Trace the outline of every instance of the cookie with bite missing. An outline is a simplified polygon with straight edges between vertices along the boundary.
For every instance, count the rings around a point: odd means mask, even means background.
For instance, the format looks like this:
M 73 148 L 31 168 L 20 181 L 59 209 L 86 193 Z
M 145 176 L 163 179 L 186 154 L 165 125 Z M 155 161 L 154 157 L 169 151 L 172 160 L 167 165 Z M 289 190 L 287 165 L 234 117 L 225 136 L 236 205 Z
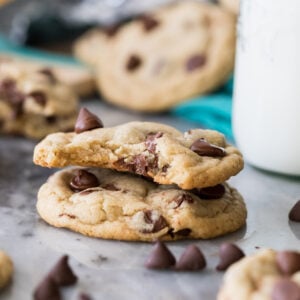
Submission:
M 103 128 L 101 120 L 87 110 L 82 108 L 75 126 L 75 132 L 65 133 L 57 133 L 49 135 L 36 146 L 34 152 L 34 163 L 46 167 L 63 167 L 72 165 L 100 167 L 114 169 L 118 171 L 131 172 L 151 178 L 156 182 L 162 184 L 175 184 L 184 189 L 214 186 L 225 181 L 232 176 L 237 174 L 243 167 L 243 159 L 241 153 L 234 147 L 228 144 L 222 134 L 212 130 L 194 129 L 182 133 L 174 128 L 163 124 L 151 122 L 132 122 L 109 128 Z
M 50 133 L 60 131 L 66 131 L 72 129 L 76 120 L 78 108 L 78 100 L 75 94 L 66 86 L 57 81 L 49 70 L 29 69 L 23 65 L 13 60 L 0 60 L 0 133 L 21 135 L 29 138 L 40 139 Z
M 246 207 L 240 194 L 235 189 L 224 183 L 214 187 L 185 191 L 173 185 L 159 185 L 145 178 L 136 175 L 98 168 L 70 168 L 54 173 L 40 189 L 38 195 L 37 209 L 42 219 L 53 226 L 67 228 L 85 235 L 99 238 L 136 241 L 171 240 L 186 239 L 211 238 L 237 230 L 245 224 L 246 216 Z
M 11 280 L 13 273 L 13 263 L 11 259 L 4 251 L 0 250 L 0 289 L 1 289 L 8 285 Z
M 233 69 L 235 46 L 235 21 L 233 15 L 215 5 L 193 1 L 180 1 L 138 18 L 120 27 L 111 37 L 98 32 L 90 35 L 92 40 L 96 40 L 93 59 L 98 68 L 96 73 L 99 89 L 106 100 L 112 103 L 125 108 L 146 112 L 163 111 L 180 103 L 191 97 L 209 92 L 226 82 Z M 95 51 L 99 45 L 100 51 Z M 104 38 L 107 42 L 103 43 Z

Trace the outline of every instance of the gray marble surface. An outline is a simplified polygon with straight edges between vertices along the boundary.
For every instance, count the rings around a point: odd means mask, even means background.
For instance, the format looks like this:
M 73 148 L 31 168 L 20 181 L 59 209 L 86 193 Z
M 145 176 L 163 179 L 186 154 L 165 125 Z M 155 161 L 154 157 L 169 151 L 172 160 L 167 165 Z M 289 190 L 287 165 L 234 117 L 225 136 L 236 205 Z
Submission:
M 74 287 L 64 289 L 64 299 L 78 299 L 79 292 L 87 292 L 95 299 L 160 299 L 164 300 L 199 299 L 215 299 L 223 274 L 214 270 L 218 259 L 217 254 L 219 245 L 225 241 L 236 242 L 248 254 L 254 253 L 258 247 L 271 247 L 277 249 L 300 249 L 300 224 L 289 223 L 287 216 L 290 209 L 295 202 L 300 199 L 300 179 L 284 177 L 263 172 L 246 165 L 245 169 L 230 181 L 244 195 L 249 213 L 246 227 L 233 234 L 217 239 L 205 241 L 172 242 L 168 245 L 178 258 L 187 244 L 196 243 L 206 255 L 208 266 L 205 271 L 194 273 L 187 272 L 179 273 L 164 271 L 152 271 L 144 269 L 143 264 L 152 246 L 145 243 L 132 243 L 88 238 L 64 229 L 57 229 L 49 226 L 39 219 L 35 209 L 36 195 L 39 187 L 54 170 L 45 169 L 33 165 L 32 160 L 33 142 L 21 138 L 1 136 L 0 144 L 0 247 L 10 254 L 15 264 L 14 282 L 0 294 L 1 299 L 27 300 L 32 298 L 32 290 L 62 254 L 70 254 L 70 263 L 79 278 L 78 284 Z M 165 115 L 149 116 L 125 112 L 96 101 L 86 102 L 87 107 L 101 116 L 106 126 L 114 125 L 133 120 L 147 120 L 160 121 L 173 125 L 182 130 L 196 126 Z

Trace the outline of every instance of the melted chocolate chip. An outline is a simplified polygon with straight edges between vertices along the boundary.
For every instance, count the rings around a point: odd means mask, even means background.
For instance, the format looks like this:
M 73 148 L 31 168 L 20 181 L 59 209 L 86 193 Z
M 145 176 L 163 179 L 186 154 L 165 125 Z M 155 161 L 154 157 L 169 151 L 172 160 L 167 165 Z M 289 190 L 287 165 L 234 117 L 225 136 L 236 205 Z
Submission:
M 77 281 L 77 277 L 73 272 L 70 267 L 68 263 L 68 256 L 66 255 L 62 257 L 59 260 L 50 272 L 49 275 L 57 285 L 62 286 L 67 286 L 75 284 Z
M 37 287 L 34 292 L 34 294 L 33 296 L 34 300 L 59 300 L 62 298 L 61 297 L 58 285 L 55 283 L 51 277 L 47 276 Z
M 206 60 L 205 56 L 201 55 L 194 55 L 187 60 L 186 65 L 186 70 L 190 72 L 194 71 L 195 70 L 204 66 L 206 62 Z
M 159 26 L 159 21 L 154 18 L 153 16 L 149 15 L 143 15 L 138 19 L 142 22 L 144 30 L 147 32 L 151 31 L 157 27 Z
M 182 271 L 194 271 L 204 269 L 206 266 L 206 261 L 204 256 L 200 250 L 196 245 L 189 245 L 185 250 L 179 260 L 176 264 L 176 269 Z
M 40 69 L 39 72 L 40 73 L 46 76 L 51 83 L 56 83 L 57 81 L 55 76 L 53 72 L 50 68 L 42 68 L 44 69 Z
M 144 219 L 147 224 L 153 224 L 152 230 L 143 230 L 143 233 L 154 233 L 158 232 L 164 228 L 167 227 L 167 223 L 164 217 L 160 215 L 158 218 L 155 218 L 152 211 L 150 210 L 148 210 L 144 212 Z
M 273 300 L 300 300 L 300 288 L 298 284 L 288 278 L 283 278 L 278 280 L 274 286 L 272 291 L 271 298 Z
M 193 189 L 192 192 L 196 195 L 202 199 L 207 200 L 211 200 L 218 199 L 222 198 L 225 193 L 225 189 L 224 185 L 220 184 L 217 185 L 212 187 L 200 188 Z
M 235 245 L 230 243 L 225 243 L 221 245 L 219 252 L 220 261 L 217 267 L 215 268 L 219 271 L 223 271 L 225 270 L 232 264 L 244 257 L 245 255 L 242 250 Z
M 300 255 L 298 252 L 290 251 L 280 251 L 282 252 L 278 252 L 276 256 L 276 260 L 278 267 L 282 273 L 287 275 L 291 275 L 299 271 L 300 269 Z
M 131 55 L 128 60 L 126 64 L 126 69 L 129 71 L 134 71 L 139 68 L 142 63 L 142 61 L 140 57 L 136 55 Z
M 145 263 L 145 267 L 152 269 L 166 269 L 171 267 L 176 263 L 176 259 L 175 258 L 168 248 L 167 248 L 165 244 L 159 241 L 154 245 L 154 246 L 146 262 Z
M 115 36 L 118 32 L 122 25 L 122 23 L 118 23 L 118 24 L 111 25 L 103 28 L 103 32 L 105 33 L 107 37 L 111 37 Z
M 41 91 L 33 91 L 35 92 L 31 92 L 28 96 L 33 98 L 35 102 L 44 107 L 46 105 L 47 99 L 45 93 Z
M 300 222 L 300 199 L 292 208 L 290 212 L 289 213 L 289 219 L 292 221 L 296 222 Z
M 163 136 L 163 134 L 162 132 L 158 132 L 156 133 L 149 133 L 146 138 L 145 144 L 149 152 L 154 153 L 155 153 L 156 147 L 156 145 L 155 140 Z
M 173 201 L 177 204 L 175 208 L 174 206 L 175 209 L 181 206 L 181 204 L 185 201 L 190 204 L 194 202 L 194 200 L 192 196 L 189 194 L 186 193 L 182 194 L 174 198 Z
M 86 189 L 99 186 L 99 182 L 96 176 L 93 174 L 85 170 L 81 169 L 79 170 L 77 170 L 70 183 L 70 187 L 75 191 L 82 191 Z
M 189 236 L 192 231 L 192 230 L 188 228 L 185 228 L 180 230 L 176 232 L 175 231 L 175 235 L 183 236 L 185 237 Z
M 78 117 L 76 121 L 75 127 L 75 131 L 76 133 L 80 133 L 86 131 L 87 131 L 98 128 L 103 128 L 103 124 L 101 120 L 95 115 L 85 108 L 81 108 Z
M 191 145 L 190 149 L 199 155 L 203 156 L 216 157 L 224 157 L 226 154 L 225 150 L 223 148 L 213 145 L 209 143 L 203 139 L 198 139 Z

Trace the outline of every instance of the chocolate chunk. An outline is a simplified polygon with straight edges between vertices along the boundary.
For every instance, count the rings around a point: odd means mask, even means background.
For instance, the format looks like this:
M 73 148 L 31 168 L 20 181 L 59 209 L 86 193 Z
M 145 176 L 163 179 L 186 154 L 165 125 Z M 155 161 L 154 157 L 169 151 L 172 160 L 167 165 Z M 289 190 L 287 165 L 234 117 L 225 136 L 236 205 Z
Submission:
M 204 66 L 206 62 L 206 60 L 205 56 L 201 55 L 194 55 L 187 60 L 186 65 L 186 70 L 190 72 L 194 71 L 195 70 Z
M 77 277 L 73 272 L 70 267 L 68 263 L 68 255 L 63 255 L 65 256 L 61 257 L 54 267 L 52 269 L 49 274 L 49 275 L 57 285 L 62 286 L 67 286 L 75 284 L 77 281 Z
M 70 187 L 75 191 L 82 191 L 86 189 L 99 186 L 99 182 L 96 176 L 93 174 L 85 170 L 80 169 L 75 171 L 75 175 L 72 179 L 70 183 Z
M 145 267 L 152 269 L 165 269 L 169 268 L 174 265 L 175 265 L 176 261 L 175 257 L 173 255 L 163 242 L 157 241 L 159 242 L 156 242 L 146 262 L 145 263 Z
M 114 191 L 119 191 L 121 190 L 114 185 L 115 184 L 110 183 L 108 184 L 107 184 L 101 187 L 107 190 Z
M 126 69 L 129 71 L 134 71 L 139 68 L 142 63 L 142 61 L 140 57 L 136 55 L 131 55 L 128 60 L 126 65 Z
M 40 105 L 44 107 L 46 105 L 47 99 L 45 93 L 41 91 L 33 91 L 35 92 L 31 92 L 28 96 L 33 98 L 35 101 L 36 102 Z
M 57 81 L 55 76 L 53 72 L 50 68 L 42 68 L 44 69 L 40 69 L 39 72 L 40 73 L 46 76 L 50 82 L 51 83 L 56 83 Z
M 90 297 L 91 296 L 86 293 L 80 293 L 79 296 L 79 298 L 77 299 L 82 300 L 92 300 L 92 298 Z
M 46 122 L 49 124 L 54 124 L 57 120 L 58 118 L 55 116 L 49 116 L 45 117 Z
M 190 149 L 199 155 L 203 156 L 216 157 L 224 157 L 226 154 L 225 150 L 223 148 L 213 145 L 209 143 L 203 139 L 198 139 L 191 145 Z
M 164 228 L 167 227 L 167 223 L 164 217 L 160 215 L 158 218 L 156 218 L 151 210 L 148 210 L 144 212 L 144 219 L 147 224 L 153 224 L 153 227 L 151 231 L 147 230 L 143 230 L 143 233 L 154 233 L 158 232 Z
M 143 155 L 136 155 L 134 158 L 134 162 L 132 166 L 132 170 L 136 173 L 142 175 L 147 176 L 148 166 L 148 162 L 145 156 Z
M 144 30 L 147 32 L 151 31 L 157 27 L 158 27 L 159 23 L 160 22 L 153 17 L 153 16 L 144 14 L 146 15 L 139 16 L 141 17 L 138 19 L 142 22 Z
M 76 133 L 80 133 L 86 131 L 87 131 L 98 128 L 103 128 L 103 124 L 101 120 L 95 115 L 91 113 L 88 109 L 85 108 L 81 108 L 78 117 L 76 121 L 75 127 L 75 131 Z
M 297 272 L 298 271 L 300 271 L 300 255 L 298 252 L 290 251 L 280 251 L 282 252 L 278 252 L 276 256 L 276 260 L 278 267 L 282 273 L 287 275 L 291 275 Z
M 235 245 L 230 243 L 223 243 L 220 248 L 219 253 L 220 261 L 217 267 L 215 268 L 220 271 L 226 270 L 231 264 L 232 264 L 244 257 L 245 255 L 242 250 Z
M 185 236 L 185 237 L 189 236 L 192 231 L 192 230 L 188 228 L 185 228 L 180 230 L 176 232 L 175 233 L 175 234 L 181 236 Z
M 296 222 L 300 222 L 300 199 L 292 208 L 290 212 L 289 213 L 289 219 L 292 221 Z
M 189 245 L 185 250 L 177 263 L 175 268 L 180 271 L 191 270 L 191 271 L 204 269 L 206 266 L 206 261 L 204 256 L 200 250 L 196 245 Z
M 111 37 L 115 36 L 118 32 L 122 25 L 123 24 L 120 23 L 116 24 L 105 27 L 102 29 L 103 31 L 107 36 L 107 37 Z
M 163 134 L 162 132 L 158 132 L 156 133 L 149 133 L 146 138 L 145 144 L 149 152 L 154 153 L 155 153 L 156 147 L 156 145 L 155 140 L 163 136 Z
M 300 300 L 300 288 L 298 284 L 288 278 L 283 278 L 279 280 L 278 280 L 274 286 L 272 291 L 271 298 L 273 300 Z
M 168 169 L 170 166 L 168 165 L 164 165 L 162 168 L 162 173 L 166 173 Z
M 175 209 L 181 206 L 181 204 L 185 201 L 189 203 L 190 204 L 194 202 L 194 200 L 192 196 L 189 194 L 185 193 L 183 194 L 182 194 L 174 198 L 173 200 L 177 205 L 178 206 L 174 207 Z
M 200 188 L 193 189 L 192 192 L 196 195 L 202 199 L 207 200 L 219 199 L 222 198 L 225 193 L 225 189 L 224 185 L 220 184 L 217 185 L 212 187 Z
M 33 298 L 36 300 L 59 300 L 62 298 L 61 297 L 58 285 L 55 283 L 51 277 L 47 276 L 37 287 L 34 292 Z

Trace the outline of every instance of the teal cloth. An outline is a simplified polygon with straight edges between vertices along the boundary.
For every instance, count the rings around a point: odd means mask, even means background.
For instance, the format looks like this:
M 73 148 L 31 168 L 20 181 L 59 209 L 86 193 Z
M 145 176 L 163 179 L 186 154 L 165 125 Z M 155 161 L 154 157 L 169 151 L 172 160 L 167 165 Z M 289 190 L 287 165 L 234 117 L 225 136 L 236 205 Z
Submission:
M 184 103 L 177 106 L 171 110 L 171 114 L 185 119 L 191 121 L 198 123 L 206 128 L 218 130 L 219 131 L 226 135 L 226 137 L 232 140 L 233 138 L 231 121 L 232 103 L 233 79 L 230 79 L 226 85 L 222 88 L 216 92 L 208 95 L 196 97 Z

